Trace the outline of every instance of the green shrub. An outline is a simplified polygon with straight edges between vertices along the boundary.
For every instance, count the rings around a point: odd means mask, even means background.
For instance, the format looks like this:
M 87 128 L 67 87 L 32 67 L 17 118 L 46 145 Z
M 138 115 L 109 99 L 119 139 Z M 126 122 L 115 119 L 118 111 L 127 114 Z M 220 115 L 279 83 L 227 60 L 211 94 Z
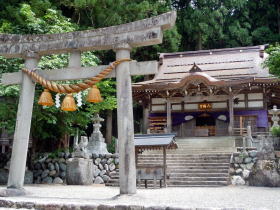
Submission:
M 280 137 L 280 127 L 273 127 L 271 131 L 272 135 L 278 137 Z

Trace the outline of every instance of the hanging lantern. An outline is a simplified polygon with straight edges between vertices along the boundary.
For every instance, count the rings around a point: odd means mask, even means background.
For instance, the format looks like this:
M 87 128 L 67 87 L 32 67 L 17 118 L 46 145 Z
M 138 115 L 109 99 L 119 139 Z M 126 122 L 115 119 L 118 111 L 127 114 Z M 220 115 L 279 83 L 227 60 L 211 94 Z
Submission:
M 101 96 L 100 92 L 96 85 L 92 85 L 94 86 L 89 90 L 88 94 L 87 99 L 88 102 L 97 103 L 102 102 L 103 100 Z
M 75 101 L 72 94 L 67 94 L 63 101 L 61 106 L 61 110 L 68 111 L 76 111 L 77 107 L 75 103 Z
M 54 100 L 53 102 L 52 96 L 48 89 L 44 89 L 44 91 L 41 95 L 39 99 L 38 104 L 39 104 L 43 106 L 53 106 L 54 104 Z

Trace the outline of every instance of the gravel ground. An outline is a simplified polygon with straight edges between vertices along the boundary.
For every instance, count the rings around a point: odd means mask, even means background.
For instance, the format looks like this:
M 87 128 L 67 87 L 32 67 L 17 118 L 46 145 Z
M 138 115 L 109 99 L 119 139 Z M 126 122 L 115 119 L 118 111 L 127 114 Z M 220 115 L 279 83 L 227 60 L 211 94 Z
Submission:
M 81 205 L 88 204 L 100 205 L 98 204 L 109 205 L 130 205 L 153 206 L 168 206 L 173 207 L 196 208 L 242 208 L 252 210 L 258 210 L 262 209 L 273 210 L 280 210 L 280 188 L 252 187 L 238 187 L 234 186 L 218 187 L 199 187 L 177 188 L 147 189 L 138 189 L 136 195 L 128 195 L 118 196 L 119 192 L 119 188 L 113 187 L 106 187 L 98 185 L 90 186 L 77 186 L 55 185 L 30 185 L 24 187 L 29 194 L 22 197 L 2 197 L 0 200 L 8 200 L 16 202 L 23 202 L 21 201 L 48 204 L 52 203 L 73 204 Z M 5 189 L 5 186 L 0 186 L 0 190 Z

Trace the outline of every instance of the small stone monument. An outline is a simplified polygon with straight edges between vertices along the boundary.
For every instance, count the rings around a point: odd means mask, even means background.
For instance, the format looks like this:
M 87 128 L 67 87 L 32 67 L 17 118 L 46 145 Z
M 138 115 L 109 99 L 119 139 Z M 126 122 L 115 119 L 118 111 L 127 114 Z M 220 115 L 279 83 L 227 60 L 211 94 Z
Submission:
M 75 137 L 74 148 L 74 153 L 73 151 L 72 156 L 73 157 L 68 160 L 67 159 L 66 179 L 66 183 L 70 185 L 89 185 L 93 183 L 93 172 L 92 174 L 93 168 L 93 164 L 92 159 L 89 159 L 89 154 L 86 147 L 88 145 L 88 141 L 87 137 L 83 136 L 82 136 L 80 141 L 78 144 L 78 136 Z
M 102 128 L 101 122 L 102 122 L 105 120 L 98 115 L 100 114 L 96 114 L 92 119 L 94 123 L 93 124 L 94 129 L 89 139 L 89 142 L 87 146 L 87 149 L 90 154 L 94 154 L 99 155 L 109 154 L 105 140 L 100 130 L 101 126 Z
M 272 107 L 274 108 L 268 111 L 270 115 L 271 114 L 272 114 L 272 118 L 273 124 L 271 128 L 271 129 L 275 127 L 279 127 L 279 124 L 278 123 L 280 118 L 278 116 L 280 113 L 280 109 L 277 109 L 277 106 L 275 105 Z

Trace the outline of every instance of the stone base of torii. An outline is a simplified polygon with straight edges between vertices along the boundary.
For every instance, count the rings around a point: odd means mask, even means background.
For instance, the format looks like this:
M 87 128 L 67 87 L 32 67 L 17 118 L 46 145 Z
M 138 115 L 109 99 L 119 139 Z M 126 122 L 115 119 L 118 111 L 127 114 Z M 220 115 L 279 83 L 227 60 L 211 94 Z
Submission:
M 162 42 L 163 34 L 163 30 L 169 29 L 175 24 L 176 16 L 176 12 L 172 11 L 158 16 L 125 24 L 100 29 L 58 34 L 38 35 L 26 35 L 0 34 L 0 55 L 10 58 L 20 57 L 25 59 L 25 68 L 31 70 L 35 70 L 42 55 L 57 54 L 68 52 L 70 53 L 69 67 L 65 69 L 54 70 L 50 71 L 38 71 L 39 74 L 50 80 L 68 80 L 83 79 L 97 75 L 103 67 L 90 67 L 82 68 L 80 58 L 81 52 L 91 50 L 106 50 L 113 49 L 116 53 L 116 60 L 130 57 L 131 48 L 159 44 Z M 157 73 L 157 62 L 153 61 L 151 62 L 125 62 L 118 65 L 110 77 L 116 76 L 117 82 L 117 104 L 118 126 L 118 133 L 120 161 L 119 165 L 120 183 L 120 194 L 136 194 L 136 176 L 134 138 L 133 115 L 132 100 L 131 79 L 131 75 L 146 75 Z M 23 187 L 27 153 L 35 91 L 35 84 L 28 75 L 18 72 L 19 73 L 4 74 L 2 78 L 2 83 L 7 85 L 12 84 L 21 84 L 21 88 L 17 116 L 15 132 L 7 190 L 1 192 L 2 196 L 24 195 L 25 191 Z

